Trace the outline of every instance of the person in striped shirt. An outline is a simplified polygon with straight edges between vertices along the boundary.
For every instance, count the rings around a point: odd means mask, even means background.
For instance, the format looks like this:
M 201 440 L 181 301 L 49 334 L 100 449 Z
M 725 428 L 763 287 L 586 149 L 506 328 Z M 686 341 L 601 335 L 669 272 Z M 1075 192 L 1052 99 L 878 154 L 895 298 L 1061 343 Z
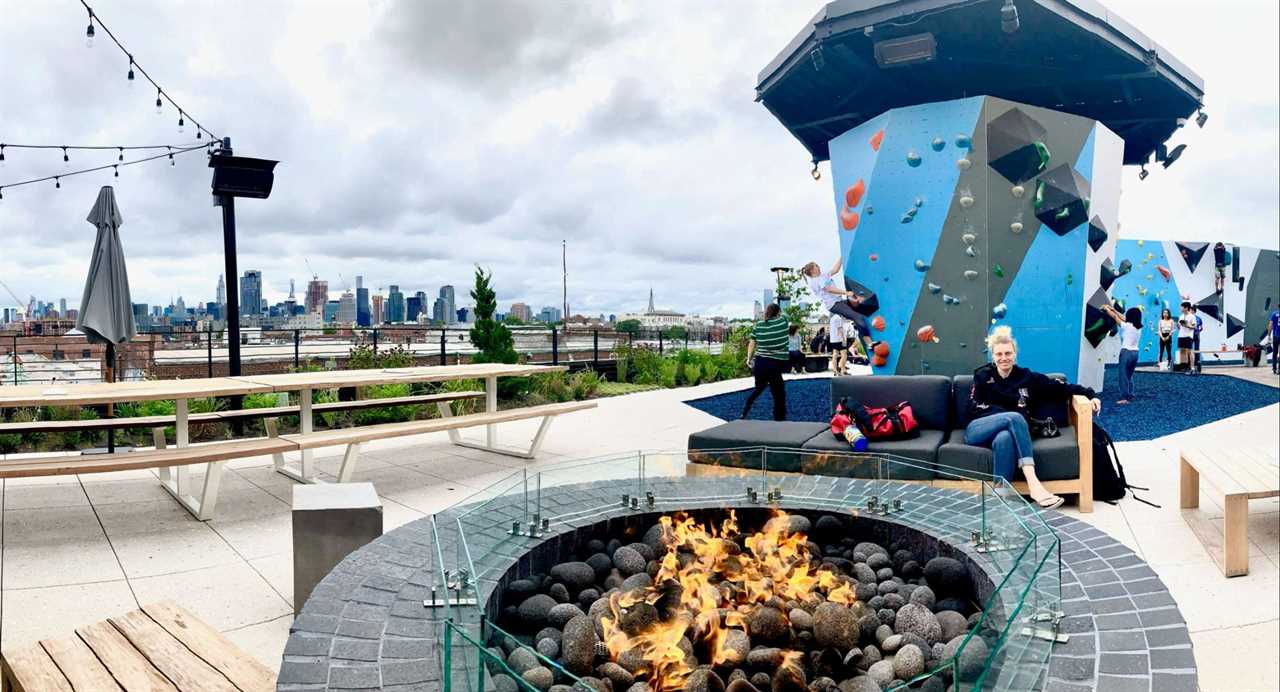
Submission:
M 788 338 L 789 323 L 783 316 L 777 303 L 769 305 L 765 312 L 765 319 L 756 323 L 753 327 L 747 350 L 747 366 L 752 369 L 755 385 L 746 401 L 741 417 L 747 418 L 755 401 L 765 388 L 769 388 L 773 401 L 773 419 L 779 421 L 786 419 L 785 387 L 783 375 L 789 365 Z

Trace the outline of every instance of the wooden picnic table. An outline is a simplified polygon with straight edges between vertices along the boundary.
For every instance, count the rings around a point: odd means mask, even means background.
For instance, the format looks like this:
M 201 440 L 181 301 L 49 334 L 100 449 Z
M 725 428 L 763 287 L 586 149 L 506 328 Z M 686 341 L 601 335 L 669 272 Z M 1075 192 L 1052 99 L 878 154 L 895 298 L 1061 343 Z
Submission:
M 1224 524 L 1220 540 L 1216 527 L 1197 514 L 1184 512 L 1184 518 L 1227 578 L 1248 574 L 1248 500 L 1280 496 L 1280 460 L 1273 449 L 1251 446 L 1236 448 L 1206 447 L 1190 447 L 1182 449 L 1180 455 L 1180 507 L 1185 510 L 1199 507 L 1200 481 L 1205 481 L 1223 496 Z
M 54 384 L 0 386 L 0 409 L 33 406 L 79 406 L 173 399 L 175 403 L 175 445 L 181 449 L 189 445 L 189 400 L 195 399 L 275 392 L 298 392 L 301 435 L 313 432 L 312 395 L 313 390 L 400 383 L 421 383 L 476 379 L 485 381 L 485 412 L 497 412 L 497 379 L 506 376 L 522 376 L 566 370 L 565 366 L 473 363 L 460 365 L 323 371 L 225 377 L 60 385 Z M 196 496 L 189 489 L 189 466 L 159 468 L 161 484 L 189 510 L 197 505 Z M 487 424 L 484 443 L 465 440 L 457 429 L 448 430 L 451 442 L 457 445 L 528 458 L 530 454 L 501 447 L 497 444 L 495 425 Z M 278 454 L 276 471 L 301 482 L 316 482 L 316 476 L 311 466 L 312 450 L 304 448 L 298 471 L 283 465 Z M 222 465 L 217 465 L 219 473 L 206 473 L 202 496 L 216 495 Z

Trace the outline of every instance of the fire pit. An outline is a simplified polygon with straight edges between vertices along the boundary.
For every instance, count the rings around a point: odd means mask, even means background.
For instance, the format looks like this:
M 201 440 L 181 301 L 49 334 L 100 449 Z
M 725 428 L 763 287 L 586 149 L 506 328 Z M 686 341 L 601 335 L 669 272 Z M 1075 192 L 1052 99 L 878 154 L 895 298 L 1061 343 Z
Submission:
M 906 471 L 907 460 L 851 455 L 841 463 L 825 454 L 826 468 L 852 470 L 858 478 L 766 472 L 765 455 L 803 451 L 734 450 L 730 463 L 758 468 L 719 468 L 714 475 L 687 476 L 685 453 L 648 453 L 571 463 L 513 475 L 455 508 L 403 527 L 354 553 L 318 585 L 294 625 L 280 675 L 280 689 L 337 688 L 642 692 L 736 692 L 916 690 L 1047 689 L 1069 680 L 1092 690 L 1102 641 L 1077 579 L 1061 562 L 1059 536 L 1036 510 L 998 485 L 958 475 L 928 484 L 885 480 Z M 1089 544 L 1103 566 L 1124 558 L 1088 535 Z M 1169 646 L 1186 629 L 1152 622 Z M 1147 591 L 1139 599 L 1168 597 Z

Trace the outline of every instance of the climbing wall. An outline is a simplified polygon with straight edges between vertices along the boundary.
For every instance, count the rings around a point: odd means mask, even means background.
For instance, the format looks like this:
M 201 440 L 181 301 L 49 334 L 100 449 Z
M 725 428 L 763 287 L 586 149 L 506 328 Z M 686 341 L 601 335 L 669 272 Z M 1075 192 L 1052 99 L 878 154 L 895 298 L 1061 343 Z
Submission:
M 894 109 L 830 141 L 838 233 L 845 262 L 845 285 L 879 305 L 869 321 L 875 338 L 885 343 L 872 369 L 879 374 L 966 374 L 987 360 L 982 340 L 994 323 L 1010 324 L 1020 345 L 1020 363 L 1044 372 L 1061 372 L 1087 385 L 1101 385 L 1103 342 L 1084 332 L 1090 301 L 1107 300 L 1096 295 L 1103 262 L 1114 250 L 1122 143 L 1113 133 L 1087 119 L 989 97 L 972 98 Z
M 1130 266 L 1131 270 L 1116 279 L 1111 289 L 1112 299 L 1126 307 L 1140 306 L 1144 312 L 1144 326 L 1139 355 L 1139 363 L 1154 363 L 1158 358 L 1157 324 L 1162 309 L 1167 307 L 1176 321 L 1181 301 L 1187 300 L 1197 305 L 1204 326 L 1201 336 L 1201 348 L 1205 350 L 1239 349 L 1240 345 L 1259 343 L 1265 333 L 1270 315 L 1280 301 L 1280 255 L 1277 251 L 1223 244 L 1223 291 L 1218 294 L 1215 281 L 1217 263 L 1214 250 L 1218 240 L 1180 241 L 1130 240 L 1120 240 L 1116 248 L 1114 263 L 1117 267 Z M 1119 341 L 1111 338 L 1106 345 L 1104 360 L 1113 363 L 1118 355 Z M 1241 360 L 1238 353 L 1208 358 L 1206 362 Z

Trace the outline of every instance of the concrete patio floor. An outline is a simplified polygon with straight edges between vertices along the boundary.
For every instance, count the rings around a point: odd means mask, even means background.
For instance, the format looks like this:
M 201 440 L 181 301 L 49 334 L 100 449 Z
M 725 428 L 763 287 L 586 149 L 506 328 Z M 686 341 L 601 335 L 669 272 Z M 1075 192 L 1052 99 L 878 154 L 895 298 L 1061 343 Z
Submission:
M 69 634 L 75 628 L 165 597 L 174 598 L 273 668 L 278 666 L 292 618 L 292 574 L 290 504 L 293 482 L 271 470 L 269 457 L 230 463 L 214 521 L 198 523 L 168 496 L 150 471 L 4 481 L 0 504 L 0 647 Z M 1194 644 L 1202 690 L 1277 690 L 1280 681 L 1280 499 L 1253 501 L 1250 516 L 1250 574 L 1226 580 L 1188 527 L 1178 507 L 1177 450 L 1181 444 L 1264 445 L 1280 456 L 1280 404 L 1151 441 L 1121 443 L 1116 446 L 1132 483 L 1152 488 L 1143 497 L 1162 506 L 1158 509 L 1127 499 L 1118 506 L 1097 503 L 1095 513 L 1081 516 L 1069 505 L 1063 511 L 1093 524 L 1138 551 L 1167 584 L 1187 620 Z M 689 433 L 720 422 L 680 401 L 744 388 L 747 379 L 676 390 L 661 390 L 599 400 L 599 408 L 559 418 L 551 428 L 537 463 L 449 445 L 444 433 L 367 445 L 355 480 L 373 482 L 383 500 L 386 530 L 452 505 L 510 473 L 570 460 L 638 450 L 683 450 Z M 533 436 L 535 421 L 500 426 L 500 438 L 515 441 Z M 1200 512 L 1222 525 L 1221 499 L 1204 487 Z M 334 474 L 340 457 L 329 456 L 318 461 L 321 470 Z

